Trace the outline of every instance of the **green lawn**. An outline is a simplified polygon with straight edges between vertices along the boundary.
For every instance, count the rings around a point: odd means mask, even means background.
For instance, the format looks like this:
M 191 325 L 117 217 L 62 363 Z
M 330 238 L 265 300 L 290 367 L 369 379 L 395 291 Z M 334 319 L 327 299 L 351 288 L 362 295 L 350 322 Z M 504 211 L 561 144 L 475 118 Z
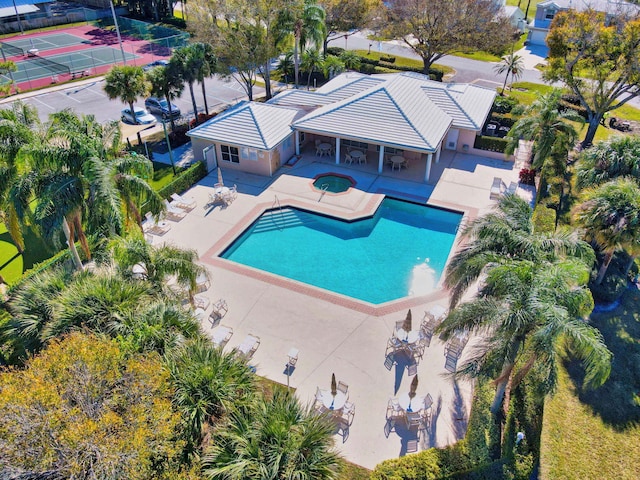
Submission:
M 171 165 L 165 164 L 163 163 L 153 162 L 154 173 L 153 174 L 153 178 L 148 180 L 149 184 L 155 191 L 159 191 L 163 187 L 169 183 L 174 179 L 173 171 Z M 177 168 L 175 172 L 179 173 L 181 169 Z
M 374 60 L 378 60 L 382 57 L 394 56 L 396 58 L 394 65 L 423 69 L 423 62 L 420 60 L 410 58 L 371 51 L 369 54 L 367 50 L 353 50 L 359 55 Z M 446 66 L 435 63 L 434 66 L 443 71 L 444 74 L 452 73 L 455 70 Z
M 581 387 L 583 374 L 577 365 L 571 364 L 561 371 L 558 393 L 545 404 L 541 450 L 540 478 L 544 480 L 595 480 L 606 478 L 621 480 L 634 480 L 640 478 L 640 398 L 640 290 L 627 290 L 620 306 L 610 313 L 592 314 L 590 322 L 602 332 L 605 342 L 614 355 L 611 378 L 598 390 L 585 390 Z
M 506 0 L 506 4 L 510 6 L 518 6 L 523 12 L 528 14 L 527 15 L 528 20 L 534 20 L 537 8 L 537 0 Z M 529 8 L 527 13 L 527 3 L 529 4 Z
M 56 252 L 49 250 L 47 244 L 29 227 L 25 233 L 25 250 L 22 255 L 18 254 L 18 250 L 12 241 L 4 225 L 0 223 L 0 274 L 6 283 L 11 285 L 21 278 L 24 272 L 29 269 L 35 264 L 43 261 L 49 258 Z

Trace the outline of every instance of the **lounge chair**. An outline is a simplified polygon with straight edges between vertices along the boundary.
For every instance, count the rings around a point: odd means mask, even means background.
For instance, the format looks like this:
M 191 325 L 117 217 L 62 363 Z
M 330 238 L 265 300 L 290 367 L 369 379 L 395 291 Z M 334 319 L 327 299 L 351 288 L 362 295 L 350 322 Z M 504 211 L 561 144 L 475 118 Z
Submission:
M 202 271 L 197 277 L 196 280 L 196 284 L 197 292 L 200 293 L 207 290 L 210 286 L 210 280 L 208 275 L 206 271 Z
M 163 221 L 158 221 L 152 216 L 151 212 L 148 212 L 145 219 L 142 223 L 143 232 L 158 235 L 162 235 L 166 233 L 170 230 L 171 226 L 167 222 Z
M 229 341 L 233 334 L 233 328 L 221 325 L 213 331 L 212 338 L 214 345 L 220 347 L 224 347 L 228 341 Z
M 240 345 L 239 345 L 233 350 L 247 359 L 251 359 L 254 354 L 257 350 L 260 344 L 260 338 L 256 336 L 249 334 L 245 338 Z
M 227 302 L 223 299 L 219 299 L 214 305 L 211 315 L 212 319 L 219 320 L 225 316 L 228 311 L 228 307 Z
M 168 219 L 174 221 L 178 221 L 182 220 L 185 216 L 187 212 L 170 204 L 167 200 L 164 200 L 164 204 L 166 209 L 166 214 Z
M 183 197 L 176 193 L 171 195 L 172 200 L 169 204 L 186 211 L 191 211 L 198 205 L 193 197 Z
M 505 192 L 505 194 L 515 194 L 517 191 L 519 185 L 518 182 L 510 182 L 510 183 Z
M 499 177 L 494 177 L 490 192 L 490 199 L 497 199 L 501 196 L 502 192 L 502 187 L 503 183 L 501 178 Z

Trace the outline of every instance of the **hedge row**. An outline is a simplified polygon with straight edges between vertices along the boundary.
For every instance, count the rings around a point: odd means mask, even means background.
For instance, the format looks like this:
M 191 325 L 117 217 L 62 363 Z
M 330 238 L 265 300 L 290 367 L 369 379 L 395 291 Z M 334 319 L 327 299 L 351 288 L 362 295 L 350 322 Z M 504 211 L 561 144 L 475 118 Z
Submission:
M 158 194 L 163 198 L 168 199 L 174 193 L 182 193 L 207 175 L 206 166 L 204 162 L 197 162 L 189 167 L 185 170 L 177 175 L 173 180 L 158 191 Z
M 489 151 L 504 153 L 508 144 L 508 140 L 501 138 L 492 137 L 484 136 L 476 136 L 474 143 L 474 148 L 482 150 Z
M 503 126 L 510 128 L 519 120 L 508 114 L 500 114 L 496 112 L 492 112 L 490 115 L 490 119 L 498 123 Z
M 66 263 L 72 264 L 71 251 L 67 248 L 57 253 L 48 259 L 33 265 L 32 268 L 25 271 L 20 279 L 10 287 L 10 292 L 14 290 L 27 280 L 37 274 L 43 271 L 56 266 L 60 266 Z M 76 247 L 81 258 L 83 254 L 78 241 Z

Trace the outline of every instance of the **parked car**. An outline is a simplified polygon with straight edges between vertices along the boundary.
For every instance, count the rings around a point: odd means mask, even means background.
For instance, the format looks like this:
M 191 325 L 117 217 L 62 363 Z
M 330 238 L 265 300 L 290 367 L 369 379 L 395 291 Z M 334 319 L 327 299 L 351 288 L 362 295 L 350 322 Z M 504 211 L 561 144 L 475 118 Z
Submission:
M 147 71 L 153 68 L 160 66 L 167 67 L 165 66 L 169 65 L 169 61 L 167 60 L 159 60 L 152 62 L 142 67 L 143 71 Z
M 172 116 L 175 118 L 181 116 L 181 111 L 175 104 L 171 103 L 171 113 L 169 110 L 169 104 L 164 98 L 150 97 L 145 100 L 145 106 L 151 114 L 156 114 L 161 115 L 164 120 Z
M 126 123 L 136 124 L 154 124 L 158 120 L 145 109 L 140 107 L 134 106 L 135 118 L 131 113 L 130 109 L 126 108 L 121 111 L 121 120 Z

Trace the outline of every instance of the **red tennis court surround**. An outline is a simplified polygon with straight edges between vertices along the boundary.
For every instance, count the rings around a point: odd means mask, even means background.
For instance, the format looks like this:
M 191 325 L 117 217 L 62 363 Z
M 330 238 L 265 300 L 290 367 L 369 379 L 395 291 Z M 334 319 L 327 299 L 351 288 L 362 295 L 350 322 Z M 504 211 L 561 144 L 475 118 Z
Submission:
M 40 88 L 57 83 L 61 83 L 85 76 L 105 74 L 114 64 L 123 64 L 122 54 L 115 31 L 101 29 L 92 25 L 83 25 L 49 31 L 3 38 L 2 42 L 10 46 L 3 51 L 7 59 L 15 62 L 19 70 L 13 74 L 16 81 L 12 93 Z M 171 53 L 169 48 L 158 50 L 157 45 L 152 45 L 149 41 L 136 39 L 123 34 L 122 43 L 127 64 L 142 66 L 159 59 L 168 59 Z M 51 62 L 58 63 L 62 66 L 57 69 Z M 25 54 L 18 54 L 20 48 Z M 37 54 L 27 54 L 36 50 Z M 78 57 L 85 61 L 77 61 Z

